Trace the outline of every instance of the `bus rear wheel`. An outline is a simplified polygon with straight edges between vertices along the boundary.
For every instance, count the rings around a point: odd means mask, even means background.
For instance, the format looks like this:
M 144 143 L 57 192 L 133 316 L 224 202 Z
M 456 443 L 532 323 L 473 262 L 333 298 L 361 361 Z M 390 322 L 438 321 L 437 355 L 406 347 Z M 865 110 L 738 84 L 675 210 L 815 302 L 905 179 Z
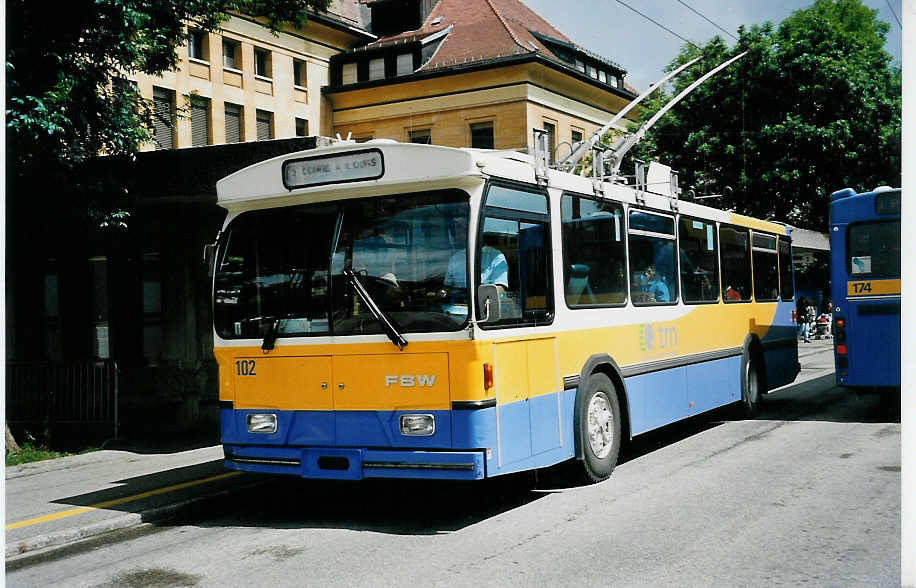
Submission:
M 760 380 L 758 372 L 758 363 L 752 355 L 747 354 L 742 361 L 742 381 L 741 385 L 743 414 L 748 418 L 755 418 L 759 412 L 761 400 L 761 391 Z
M 599 482 L 609 478 L 617 462 L 621 440 L 621 415 L 615 387 L 606 375 L 598 373 L 591 375 L 581 392 L 582 396 L 577 400 L 576 433 L 582 452 L 581 471 L 584 482 Z

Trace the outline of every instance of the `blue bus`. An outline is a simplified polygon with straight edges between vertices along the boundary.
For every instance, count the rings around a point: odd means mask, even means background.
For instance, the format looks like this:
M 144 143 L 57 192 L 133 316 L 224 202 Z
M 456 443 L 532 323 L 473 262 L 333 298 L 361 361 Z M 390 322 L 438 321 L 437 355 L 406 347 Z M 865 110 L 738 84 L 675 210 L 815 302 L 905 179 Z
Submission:
M 879 187 L 873 191 L 859 194 L 849 188 L 832 193 L 830 207 L 831 286 L 834 336 L 834 348 L 837 384 L 852 388 L 899 388 L 901 359 L 901 188 Z

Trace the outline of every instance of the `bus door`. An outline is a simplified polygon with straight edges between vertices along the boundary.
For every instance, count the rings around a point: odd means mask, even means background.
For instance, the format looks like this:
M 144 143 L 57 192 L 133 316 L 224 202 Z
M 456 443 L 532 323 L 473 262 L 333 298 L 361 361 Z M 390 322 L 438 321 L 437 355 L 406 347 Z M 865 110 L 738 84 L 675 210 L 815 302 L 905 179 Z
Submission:
M 477 249 L 477 284 L 495 284 L 500 292 L 500 319 L 483 325 L 485 329 L 513 329 L 514 336 L 496 341 L 493 351 L 499 467 L 514 469 L 511 465 L 557 448 L 561 445 L 560 394 L 562 384 L 559 374 L 556 342 L 554 337 L 522 333 L 515 329 L 548 325 L 553 321 L 553 307 L 548 206 L 546 195 L 532 187 L 513 187 L 493 184 L 488 191 Z

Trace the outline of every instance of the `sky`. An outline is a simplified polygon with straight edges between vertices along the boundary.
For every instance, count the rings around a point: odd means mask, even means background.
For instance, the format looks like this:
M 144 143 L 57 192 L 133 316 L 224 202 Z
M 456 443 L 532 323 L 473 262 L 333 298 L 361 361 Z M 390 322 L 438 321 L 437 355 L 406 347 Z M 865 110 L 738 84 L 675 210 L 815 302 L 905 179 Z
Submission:
M 521 0 L 577 44 L 620 65 L 628 72 L 625 81 L 641 92 L 664 75 L 663 69 L 678 53 L 685 41 L 651 21 L 652 20 L 700 46 L 718 33 L 731 46 L 735 41 L 715 25 L 737 36 L 737 28 L 744 23 L 747 27 L 769 21 L 776 25 L 796 10 L 809 6 L 813 2 L 802 0 Z M 902 34 L 897 18 L 902 20 L 901 0 L 864 0 L 864 4 L 878 11 L 878 18 L 890 24 L 886 47 L 895 64 L 900 65 L 902 50 Z M 645 15 L 639 15 L 627 6 Z

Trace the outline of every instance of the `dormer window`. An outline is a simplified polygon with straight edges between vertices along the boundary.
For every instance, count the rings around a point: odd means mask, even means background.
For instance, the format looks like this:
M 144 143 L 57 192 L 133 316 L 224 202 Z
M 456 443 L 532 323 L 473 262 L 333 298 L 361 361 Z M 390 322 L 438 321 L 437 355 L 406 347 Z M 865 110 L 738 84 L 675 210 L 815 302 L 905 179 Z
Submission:
M 409 53 L 405 54 L 401 54 L 396 56 L 396 75 L 399 76 L 408 75 L 413 73 L 413 55 Z
M 369 60 L 369 80 L 377 80 L 385 78 L 385 59 L 381 57 Z
M 347 63 L 342 66 L 342 85 L 355 84 L 357 81 L 357 63 Z

